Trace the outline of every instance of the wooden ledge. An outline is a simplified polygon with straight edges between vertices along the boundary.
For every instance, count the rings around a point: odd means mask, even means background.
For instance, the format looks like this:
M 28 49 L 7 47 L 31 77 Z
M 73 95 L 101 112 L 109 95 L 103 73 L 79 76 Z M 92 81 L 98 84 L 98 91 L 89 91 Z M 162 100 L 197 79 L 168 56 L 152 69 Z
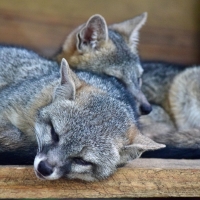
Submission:
M 113 197 L 117 198 L 122 197 L 200 197 L 200 160 L 174 160 L 152 159 L 139 159 L 130 163 L 125 167 L 121 168 L 111 177 L 103 181 L 90 183 L 78 180 L 74 181 L 70 180 L 62 179 L 54 181 L 44 181 L 37 179 L 31 166 L 0 166 L 0 198 L 109 198 Z

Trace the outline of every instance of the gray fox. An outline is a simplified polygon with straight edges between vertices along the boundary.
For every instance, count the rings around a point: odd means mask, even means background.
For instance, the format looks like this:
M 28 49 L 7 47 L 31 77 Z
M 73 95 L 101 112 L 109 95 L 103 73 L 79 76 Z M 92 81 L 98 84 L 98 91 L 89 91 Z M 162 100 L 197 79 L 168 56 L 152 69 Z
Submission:
M 177 148 L 181 147 L 186 148 L 193 148 L 198 146 L 199 142 L 192 139 L 197 136 L 197 132 L 193 131 L 189 133 L 185 130 L 182 132 L 177 131 L 173 118 L 174 118 L 170 107 L 168 98 L 170 86 L 174 77 L 186 68 L 184 66 L 172 65 L 161 62 L 142 62 L 142 66 L 137 51 L 137 44 L 139 31 L 146 20 L 148 14 L 144 13 L 143 14 L 121 23 L 111 25 L 107 27 L 105 20 L 101 15 L 93 15 L 87 22 L 76 29 L 67 37 L 59 53 L 55 56 L 57 61 L 59 61 L 64 57 L 68 59 L 70 67 L 74 69 L 81 69 L 91 71 L 100 74 L 104 74 L 112 76 L 123 82 L 128 90 L 140 104 L 138 114 L 150 114 L 145 116 L 141 116 L 139 120 L 140 125 L 144 134 L 158 142 L 164 143 L 173 147 L 175 154 L 169 158 L 191 158 L 195 156 L 192 156 L 183 157 L 187 154 L 184 153 L 180 156 L 176 154 L 178 152 Z M 158 150 L 160 156 L 163 157 L 162 151 L 166 151 L 166 147 L 165 149 Z M 151 113 L 151 108 L 148 102 L 149 101 L 153 106 L 153 112 Z M 151 152 L 148 152 L 142 155 L 149 154 L 153 155 L 155 151 Z M 200 158 L 200 153 L 197 151 L 197 157 Z M 142 93 L 140 90 L 142 85 Z M 187 134 L 191 136 L 186 137 Z M 146 96 L 148 100 L 146 102 Z
M 129 100 L 130 95 L 119 81 L 112 77 L 103 76 L 84 71 L 78 71 L 75 73 L 70 69 L 66 60 L 62 59 L 60 68 L 56 62 L 47 60 L 28 50 L 14 47 L 0 46 L 0 81 L 2 79 L 0 93 L 0 153 L 10 153 L 16 156 L 18 152 L 22 153 L 21 157 L 32 154 L 30 153 L 38 144 L 38 151 L 34 161 L 34 169 L 37 176 L 42 179 L 53 180 L 64 176 L 71 179 L 80 179 L 88 181 L 94 181 L 106 178 L 116 171 L 117 167 L 122 166 L 130 160 L 139 157 L 145 150 L 153 150 L 165 147 L 165 145 L 159 144 L 144 136 L 140 132 L 138 122 L 138 116 L 134 105 L 134 101 Z
M 96 73 L 109 75 L 117 78 L 124 83 L 128 90 L 137 101 L 138 103 L 138 113 L 143 114 L 149 114 L 151 111 L 151 106 L 147 100 L 145 96 L 141 91 L 141 76 L 143 72 L 140 62 L 139 56 L 137 50 L 137 43 L 139 39 L 139 31 L 145 22 L 147 17 L 147 13 L 144 13 L 134 18 L 120 23 L 107 26 L 105 19 L 100 15 L 94 15 L 84 24 L 80 26 L 70 33 L 67 37 L 61 49 L 57 55 L 55 55 L 55 61 L 56 59 L 59 63 L 63 57 L 67 59 L 69 64 L 72 69 L 76 69 L 92 71 Z

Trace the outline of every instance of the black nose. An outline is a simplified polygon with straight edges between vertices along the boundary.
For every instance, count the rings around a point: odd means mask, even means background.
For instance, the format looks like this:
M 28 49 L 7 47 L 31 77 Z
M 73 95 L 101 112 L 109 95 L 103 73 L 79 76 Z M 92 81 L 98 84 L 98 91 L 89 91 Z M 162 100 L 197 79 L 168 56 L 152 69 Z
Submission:
M 41 161 L 38 166 L 38 169 L 37 169 L 40 174 L 44 176 L 48 176 L 52 174 L 53 172 L 53 167 L 46 161 Z
M 143 104 L 140 106 L 140 110 L 142 115 L 146 115 L 150 113 L 152 110 L 152 106 L 149 104 Z

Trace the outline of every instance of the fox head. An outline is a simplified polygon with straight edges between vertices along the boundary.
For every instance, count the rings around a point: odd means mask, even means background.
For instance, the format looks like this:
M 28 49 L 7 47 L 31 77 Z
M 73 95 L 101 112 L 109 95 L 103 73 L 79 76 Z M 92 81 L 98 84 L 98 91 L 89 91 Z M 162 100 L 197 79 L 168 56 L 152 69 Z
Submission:
M 151 111 L 151 106 L 144 95 L 141 90 L 141 86 L 142 82 L 141 77 L 143 70 L 141 66 L 139 57 L 137 51 L 137 46 L 139 31 L 145 22 L 147 17 L 147 13 L 143 13 L 142 15 L 137 16 L 134 18 L 120 23 L 107 26 L 105 19 L 100 15 L 93 15 L 87 22 L 87 23 L 80 26 L 76 29 L 68 36 L 63 45 L 60 53 L 58 54 L 56 59 L 59 61 L 64 57 L 68 60 L 70 67 L 76 69 L 80 69 L 87 70 L 116 77 L 122 81 L 133 96 L 137 100 L 138 104 L 138 110 L 139 114 L 149 114 Z
M 35 158 L 34 165 L 35 173 L 39 178 L 49 180 L 57 179 L 61 177 L 66 177 L 70 179 L 80 179 L 88 181 L 96 181 L 106 178 L 115 172 L 116 168 L 124 164 L 129 160 L 139 157 L 141 153 L 147 150 L 152 150 L 164 147 L 164 145 L 158 144 L 147 138 L 141 135 L 135 121 L 126 107 L 123 103 L 111 97 L 106 93 L 87 84 L 79 79 L 70 69 L 65 59 L 63 59 L 61 64 L 60 73 L 60 80 L 52 94 L 52 99 L 51 103 L 39 110 L 37 115 L 35 128 L 38 144 L 38 152 Z

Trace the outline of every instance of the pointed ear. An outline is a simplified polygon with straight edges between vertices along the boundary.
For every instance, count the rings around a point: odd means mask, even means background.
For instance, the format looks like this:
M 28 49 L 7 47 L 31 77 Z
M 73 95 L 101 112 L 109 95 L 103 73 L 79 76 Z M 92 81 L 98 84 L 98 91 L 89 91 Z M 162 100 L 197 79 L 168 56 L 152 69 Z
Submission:
M 131 152 L 130 153 L 132 158 L 135 158 L 140 157 L 143 152 L 150 150 L 156 150 L 161 148 L 165 148 L 166 146 L 164 144 L 160 144 L 155 142 L 149 138 L 145 136 L 140 133 L 138 133 L 135 137 L 133 143 L 124 147 L 125 151 Z
M 125 21 L 121 23 L 110 25 L 109 28 L 118 32 L 126 39 L 126 41 L 130 47 L 131 49 L 135 51 L 136 47 L 137 47 L 137 43 L 139 39 L 139 31 L 144 24 L 145 24 L 147 18 L 147 14 L 146 12 L 140 15 L 135 17 L 135 18 Z
M 88 48 L 90 48 L 95 49 L 99 47 L 101 42 L 103 41 L 107 41 L 108 37 L 108 30 L 106 22 L 104 18 L 100 15 L 93 15 L 87 22 L 85 26 L 77 33 L 77 49 L 80 51 L 82 51 Z
M 66 99 L 70 100 L 74 100 L 75 98 L 76 90 L 79 86 L 80 88 L 81 83 L 77 76 L 74 73 L 69 67 L 69 66 L 66 60 L 63 58 L 61 62 L 60 73 L 60 82 L 57 88 L 56 88 L 54 96 L 55 98 L 59 96 L 60 97 L 64 97 Z

